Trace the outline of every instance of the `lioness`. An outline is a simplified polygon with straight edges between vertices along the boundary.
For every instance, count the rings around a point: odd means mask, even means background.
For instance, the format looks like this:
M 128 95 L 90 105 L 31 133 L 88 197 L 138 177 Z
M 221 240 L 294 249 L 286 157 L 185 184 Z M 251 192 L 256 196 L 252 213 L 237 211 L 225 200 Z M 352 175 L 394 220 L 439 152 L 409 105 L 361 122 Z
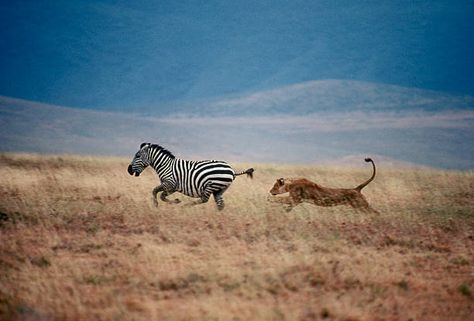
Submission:
M 290 206 L 286 210 L 290 212 L 293 207 L 301 203 L 306 202 L 314 204 L 318 206 L 324 206 L 349 205 L 358 210 L 369 212 L 378 213 L 375 209 L 371 208 L 365 198 L 360 191 L 375 178 L 376 168 L 372 159 L 366 157 L 365 162 L 371 162 L 373 167 L 373 173 L 370 179 L 356 187 L 352 189 L 332 188 L 323 187 L 304 178 L 295 178 L 287 179 L 283 178 L 277 179 L 273 187 L 270 191 L 271 195 L 276 195 L 289 192 L 289 196 L 276 198 L 273 200 Z

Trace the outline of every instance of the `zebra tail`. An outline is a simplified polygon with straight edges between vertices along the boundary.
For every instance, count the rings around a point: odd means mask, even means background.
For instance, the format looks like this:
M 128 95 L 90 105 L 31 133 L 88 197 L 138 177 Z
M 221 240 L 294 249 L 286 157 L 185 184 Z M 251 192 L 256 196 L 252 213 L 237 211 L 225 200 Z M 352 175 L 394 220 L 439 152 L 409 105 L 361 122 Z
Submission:
M 240 175 L 247 174 L 247 177 L 253 178 L 253 174 L 254 170 L 253 168 L 250 168 L 246 170 L 238 173 L 235 173 L 234 176 L 238 176 Z

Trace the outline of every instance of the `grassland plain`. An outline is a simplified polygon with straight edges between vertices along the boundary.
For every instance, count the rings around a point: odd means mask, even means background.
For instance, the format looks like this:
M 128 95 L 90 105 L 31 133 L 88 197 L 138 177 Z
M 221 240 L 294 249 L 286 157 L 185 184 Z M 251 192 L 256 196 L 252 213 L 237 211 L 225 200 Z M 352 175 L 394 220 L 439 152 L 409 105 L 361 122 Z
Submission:
M 379 168 L 376 179 L 362 191 L 380 215 L 358 213 L 347 207 L 323 208 L 304 203 L 288 213 L 279 205 L 268 201 L 268 192 L 277 177 L 303 176 L 329 187 L 353 187 L 368 178 L 371 169 L 367 165 L 356 169 L 326 166 L 289 166 L 266 164 L 234 164 L 235 169 L 256 168 L 254 180 L 239 176 L 225 195 L 226 209 L 218 213 L 213 202 L 193 207 L 185 206 L 192 200 L 179 194 L 182 204 L 152 206 L 151 190 L 158 182 L 156 174 L 149 168 L 138 178 L 127 175 L 127 159 L 15 154 L 1 154 L 0 160 L 0 320 L 7 320 L 361 320 L 472 320 L 474 316 L 474 173 L 425 169 Z

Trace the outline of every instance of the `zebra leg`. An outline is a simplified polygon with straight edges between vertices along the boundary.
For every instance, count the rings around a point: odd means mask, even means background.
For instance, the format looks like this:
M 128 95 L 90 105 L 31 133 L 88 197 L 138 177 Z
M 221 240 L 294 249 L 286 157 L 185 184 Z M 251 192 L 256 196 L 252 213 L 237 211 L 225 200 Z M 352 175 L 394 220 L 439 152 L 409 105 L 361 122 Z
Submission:
M 174 191 L 170 191 L 164 190 L 160 195 L 160 199 L 165 202 L 172 203 L 176 203 L 174 204 L 180 203 L 180 199 L 168 200 L 166 197 L 174 193 Z
M 160 186 L 157 186 L 153 189 L 152 194 L 153 197 L 152 198 L 154 206 L 157 207 L 158 205 L 157 198 L 157 194 L 160 192 L 164 191 L 164 186 L 162 185 L 158 185 Z
M 191 205 L 189 206 L 197 205 L 205 203 L 207 203 L 209 199 L 212 192 L 212 191 L 210 188 L 206 187 L 206 189 L 205 187 L 201 193 L 199 201 L 196 201 L 188 205 Z
M 206 190 L 200 197 L 200 201 L 196 202 L 195 206 L 196 205 L 199 204 L 207 203 L 210 197 L 211 192 Z
M 213 193 L 215 201 L 217 205 L 218 210 L 222 210 L 224 209 L 224 205 L 223 194 L 227 189 L 228 188 L 225 188 L 218 191 L 216 191 Z

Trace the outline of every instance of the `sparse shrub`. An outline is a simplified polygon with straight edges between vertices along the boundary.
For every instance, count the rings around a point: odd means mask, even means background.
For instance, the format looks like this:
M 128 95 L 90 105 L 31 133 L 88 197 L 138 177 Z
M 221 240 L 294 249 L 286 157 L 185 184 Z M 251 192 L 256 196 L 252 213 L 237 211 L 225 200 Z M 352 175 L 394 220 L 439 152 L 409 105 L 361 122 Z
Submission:
M 219 284 L 225 292 L 230 292 L 235 290 L 239 288 L 240 288 L 241 284 L 238 282 L 221 282 Z
M 400 281 L 397 283 L 398 287 L 399 287 L 404 290 L 408 290 L 409 288 L 408 282 L 405 280 L 401 280 L 403 281 Z
M 458 287 L 458 288 L 461 294 L 462 294 L 467 297 L 471 297 L 472 296 L 472 292 L 469 286 L 465 282 Z
M 323 280 L 320 276 L 314 275 L 309 275 L 308 278 L 309 285 L 312 287 L 318 287 L 324 285 L 325 283 L 324 278 Z
M 3 212 L 0 212 L 0 224 L 2 224 L 2 222 L 8 221 L 10 218 L 8 214 Z
M 100 229 L 100 227 L 98 223 L 96 222 L 91 222 L 86 225 L 86 231 L 90 234 L 96 234 Z
M 450 261 L 450 263 L 457 265 L 469 265 L 469 260 L 462 256 L 457 256 L 459 257 L 452 258 Z
M 34 265 L 42 268 L 49 267 L 51 264 L 49 260 L 45 257 L 44 256 L 40 256 L 38 257 L 34 257 L 30 259 L 30 262 Z
M 112 279 L 108 277 L 101 275 L 100 275 L 95 274 L 86 276 L 83 278 L 83 282 L 87 284 L 97 285 L 101 285 L 108 282 L 112 281 Z
M 325 319 L 331 316 L 331 315 L 328 309 L 326 308 L 324 308 L 322 309 L 320 314 L 321 318 Z

